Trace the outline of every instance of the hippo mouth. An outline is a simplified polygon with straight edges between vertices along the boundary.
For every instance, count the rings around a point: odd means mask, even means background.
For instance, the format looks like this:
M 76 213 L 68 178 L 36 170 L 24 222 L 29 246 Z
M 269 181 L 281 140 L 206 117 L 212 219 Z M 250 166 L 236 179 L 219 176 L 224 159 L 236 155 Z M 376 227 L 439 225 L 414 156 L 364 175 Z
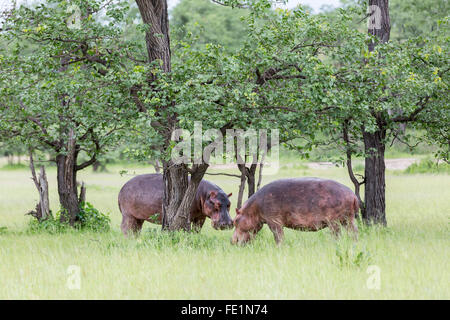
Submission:
M 224 223 L 220 222 L 216 223 L 212 222 L 212 227 L 217 230 L 225 230 L 232 229 L 233 227 L 233 223 Z
M 241 246 L 246 245 L 251 239 L 250 233 L 246 232 L 240 232 L 236 230 L 235 231 L 230 240 L 231 244 Z

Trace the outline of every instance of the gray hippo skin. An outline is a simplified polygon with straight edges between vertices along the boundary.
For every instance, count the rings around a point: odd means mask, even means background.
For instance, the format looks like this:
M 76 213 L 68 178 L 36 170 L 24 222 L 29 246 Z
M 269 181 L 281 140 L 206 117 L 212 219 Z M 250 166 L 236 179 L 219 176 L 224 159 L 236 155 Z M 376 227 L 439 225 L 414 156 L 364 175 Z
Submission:
M 126 236 L 129 232 L 138 233 L 141 229 L 144 221 L 160 224 L 162 223 L 162 207 L 164 187 L 163 176 L 160 174 L 147 174 L 134 177 L 123 186 L 119 193 L 118 200 L 119 207 L 122 214 L 121 230 Z M 233 222 L 229 214 L 230 202 L 228 198 L 232 195 L 226 195 L 223 190 L 216 185 L 203 179 L 199 185 L 191 210 L 190 220 L 195 231 L 200 231 L 207 216 L 211 219 L 213 228 L 221 230 L 232 228 Z
M 248 199 L 241 209 L 236 209 L 237 214 L 234 221 L 235 229 L 232 239 L 233 244 L 242 244 L 251 240 L 262 227 L 266 223 L 274 234 L 275 240 L 279 245 L 283 238 L 283 227 L 306 231 L 316 231 L 326 227 L 330 228 L 335 235 L 339 235 L 340 227 L 343 226 L 350 230 L 356 238 L 358 230 L 355 221 L 355 215 L 359 209 L 358 199 L 351 189 L 335 181 L 316 178 L 295 178 L 277 180 L 266 185 Z

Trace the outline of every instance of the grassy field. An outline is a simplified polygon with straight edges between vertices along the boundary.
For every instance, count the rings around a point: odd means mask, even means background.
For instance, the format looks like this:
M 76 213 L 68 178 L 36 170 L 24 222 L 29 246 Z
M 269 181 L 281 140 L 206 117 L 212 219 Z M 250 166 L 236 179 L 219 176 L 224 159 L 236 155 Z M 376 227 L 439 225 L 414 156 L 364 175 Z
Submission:
M 123 167 L 108 167 L 109 173 L 96 173 L 86 170 L 80 174 L 80 179 L 86 182 L 88 189 L 87 200 L 104 212 L 110 213 L 113 229 L 107 233 L 80 232 L 72 231 L 62 234 L 30 233 L 27 227 L 31 218 L 23 214 L 35 206 L 38 197 L 27 170 L 0 170 L 0 299 L 440 299 L 450 299 L 449 247 L 450 177 L 445 174 L 438 175 L 424 174 L 410 175 L 387 172 L 387 207 L 388 229 L 368 229 L 360 227 L 360 238 L 356 243 L 345 236 L 338 240 L 334 239 L 328 230 L 312 233 L 286 230 L 285 243 L 277 248 L 272 235 L 266 225 L 254 242 L 246 247 L 233 247 L 229 241 L 232 231 L 214 231 L 207 222 L 200 234 L 176 234 L 171 236 L 159 233 L 159 227 L 146 223 L 142 235 L 137 239 L 125 239 L 119 231 L 120 213 L 117 204 L 117 194 L 122 185 L 134 174 L 149 172 L 149 168 L 128 168 L 128 175 L 121 176 L 119 172 Z M 277 176 L 265 176 L 263 184 L 282 177 L 317 176 L 331 178 L 351 186 L 343 168 L 312 170 L 300 165 L 282 167 Z M 234 205 L 238 188 L 238 178 L 209 175 L 208 179 L 218 184 L 227 192 L 233 192 Z M 70 266 L 78 266 L 81 273 L 81 289 L 72 289 L 67 285 L 71 278 Z M 50 168 L 48 173 L 53 211 L 58 208 L 55 181 L 55 170 Z M 374 268 L 379 271 L 380 281 L 379 289 L 370 286 Z

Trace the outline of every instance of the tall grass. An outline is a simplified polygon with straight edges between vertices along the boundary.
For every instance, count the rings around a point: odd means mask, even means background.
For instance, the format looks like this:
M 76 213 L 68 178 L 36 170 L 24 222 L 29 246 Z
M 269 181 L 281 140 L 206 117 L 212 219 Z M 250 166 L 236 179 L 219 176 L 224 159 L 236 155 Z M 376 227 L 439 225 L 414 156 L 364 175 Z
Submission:
M 265 226 L 252 244 L 244 247 L 237 247 L 230 244 L 231 231 L 212 230 L 209 219 L 200 234 L 162 233 L 156 225 L 146 224 L 140 237 L 125 239 L 119 231 L 120 215 L 117 205 L 117 195 L 120 188 L 132 175 L 119 175 L 120 167 L 109 167 L 109 172 L 96 174 L 88 170 L 81 173 L 80 178 L 87 184 L 87 200 L 102 212 L 109 212 L 112 222 L 112 230 L 104 233 L 70 230 L 64 233 L 28 232 L 29 218 L 23 214 L 35 206 L 38 196 L 26 170 L 0 170 L 0 299 L 195 299 L 429 299 L 450 299 L 448 263 L 449 259 L 449 218 L 450 180 L 447 175 L 399 175 L 387 173 L 387 208 L 388 228 L 367 228 L 360 225 L 359 241 L 355 242 L 345 235 L 336 241 L 327 229 L 316 233 L 286 230 L 285 242 L 278 248 L 269 229 Z M 282 177 L 303 176 L 317 176 L 331 178 L 350 186 L 345 169 L 339 168 L 312 170 L 299 165 L 282 167 L 278 174 L 264 177 L 263 184 Z M 235 205 L 239 179 L 220 176 L 206 176 L 228 192 L 233 192 Z M 81 290 L 70 290 L 67 284 L 70 274 L 67 269 L 73 265 L 80 267 Z M 379 266 L 381 283 L 380 290 L 371 289 L 367 286 L 369 266 Z M 54 169 L 50 168 L 48 173 L 50 185 L 50 198 L 52 209 L 58 209 Z M 142 167 L 131 170 L 141 174 L 150 171 Z M 237 170 L 219 170 L 231 173 Z

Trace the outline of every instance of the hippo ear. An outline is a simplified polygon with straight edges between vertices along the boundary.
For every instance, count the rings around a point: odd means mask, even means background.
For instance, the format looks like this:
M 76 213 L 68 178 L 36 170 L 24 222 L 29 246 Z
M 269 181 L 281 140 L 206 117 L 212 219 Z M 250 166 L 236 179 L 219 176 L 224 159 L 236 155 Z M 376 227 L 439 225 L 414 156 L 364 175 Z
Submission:
M 236 215 L 239 215 L 240 214 L 240 210 L 238 208 L 234 209 L 236 210 Z
M 232 193 L 231 193 L 227 195 L 228 198 L 232 196 Z

